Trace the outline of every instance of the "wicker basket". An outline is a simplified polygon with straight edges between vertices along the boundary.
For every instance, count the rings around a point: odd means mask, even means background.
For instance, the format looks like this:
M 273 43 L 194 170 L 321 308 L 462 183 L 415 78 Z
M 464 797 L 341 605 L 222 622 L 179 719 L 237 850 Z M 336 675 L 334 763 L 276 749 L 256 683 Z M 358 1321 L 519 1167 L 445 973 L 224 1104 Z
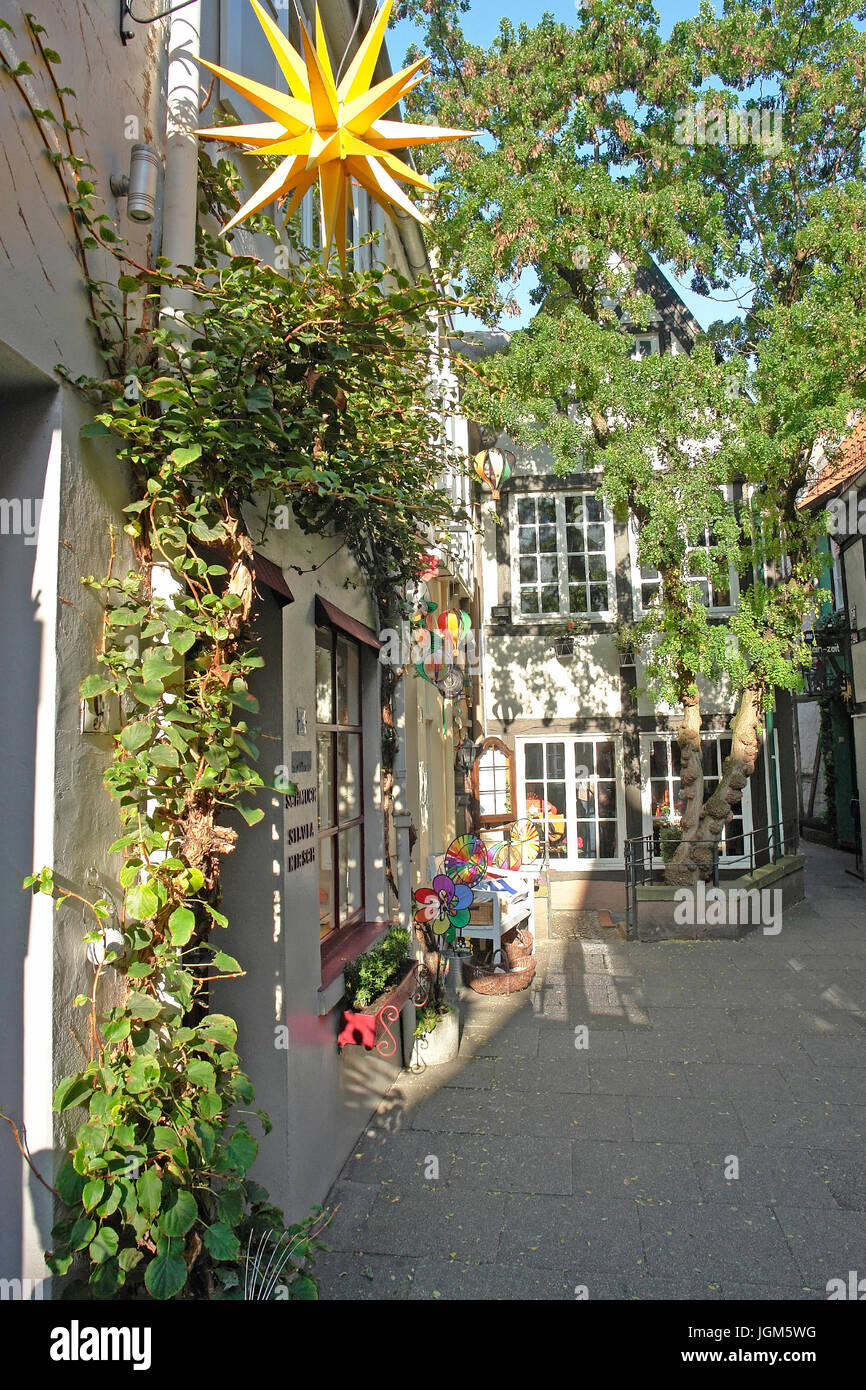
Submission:
M 477 993 L 488 996 L 498 996 L 510 994 L 527 988 L 535 977 L 537 962 L 534 957 L 530 956 L 523 959 L 515 966 L 510 966 L 506 972 L 496 971 L 492 965 L 482 965 L 465 962 L 463 966 L 463 975 L 464 983 Z
M 533 946 L 533 934 L 527 929 L 513 928 L 503 936 L 502 941 L 510 967 L 512 967 L 527 958 L 532 956 Z

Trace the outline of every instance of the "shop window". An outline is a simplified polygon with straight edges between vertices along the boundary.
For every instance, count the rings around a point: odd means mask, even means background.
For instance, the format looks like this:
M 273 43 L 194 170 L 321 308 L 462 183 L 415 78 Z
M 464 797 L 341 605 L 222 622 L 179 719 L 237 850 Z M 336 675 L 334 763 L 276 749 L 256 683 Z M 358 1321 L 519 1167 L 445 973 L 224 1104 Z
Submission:
M 319 828 L 319 872 L 320 934 L 323 939 L 364 918 L 364 805 L 361 700 L 361 652 L 359 644 L 347 634 L 329 626 L 316 627 L 316 710 Z
M 584 860 L 617 860 L 621 857 L 622 828 L 615 741 L 603 736 L 587 735 L 560 739 L 518 740 L 519 796 L 521 816 L 538 824 L 540 841 L 546 846 L 550 862 L 577 866 Z
M 654 852 L 660 853 L 660 825 L 668 820 L 678 824 L 682 810 L 680 799 L 680 750 L 678 740 L 672 735 L 656 735 L 646 741 L 649 761 L 645 787 L 654 840 Z M 732 740 L 730 735 L 707 732 L 701 734 L 705 802 L 721 781 L 724 761 L 731 752 Z M 721 858 L 737 859 L 749 850 L 745 836 L 751 830 L 750 790 L 747 784 L 736 813 L 723 830 Z

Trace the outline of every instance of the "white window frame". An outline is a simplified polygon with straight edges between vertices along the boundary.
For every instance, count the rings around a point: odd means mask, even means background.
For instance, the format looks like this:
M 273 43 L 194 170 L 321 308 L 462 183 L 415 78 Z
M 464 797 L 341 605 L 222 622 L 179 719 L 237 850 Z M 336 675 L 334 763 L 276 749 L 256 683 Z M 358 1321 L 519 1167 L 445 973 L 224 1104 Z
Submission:
M 568 576 L 565 507 L 567 499 L 577 497 L 598 499 L 593 489 L 585 488 L 553 493 L 528 491 L 512 493 L 509 506 L 509 534 L 512 588 L 512 622 L 523 625 L 553 623 L 572 618 L 580 622 L 611 623 L 615 618 L 615 569 L 613 521 L 606 506 L 602 503 L 602 522 L 605 532 L 605 554 L 608 609 L 588 614 L 583 611 L 572 612 L 568 606 Z M 556 612 L 525 614 L 520 611 L 520 564 L 518 503 L 525 498 L 553 500 L 556 508 L 557 546 L 555 553 L 558 563 L 559 608 Z
M 576 784 L 577 780 L 574 774 L 574 744 L 608 742 L 614 747 L 614 785 L 616 794 L 617 858 L 586 857 L 573 854 L 567 858 L 549 859 L 549 870 L 580 871 L 616 870 L 624 868 L 624 847 L 626 831 L 625 814 L 625 780 L 622 741 L 621 736 L 605 733 L 556 734 L 546 730 L 535 733 L 515 737 L 514 789 L 513 793 L 517 819 L 526 819 L 526 789 L 525 748 L 528 743 L 562 743 L 566 745 L 566 820 L 568 843 L 575 849 L 577 835 Z M 543 861 L 542 856 L 525 867 L 528 872 L 541 872 Z
M 637 536 L 634 518 L 629 516 L 628 535 L 634 617 L 636 621 L 645 616 L 651 610 L 644 608 L 642 600 L 642 584 L 652 581 L 642 580 L 637 552 Z M 729 566 L 729 588 L 730 602 L 725 605 L 709 604 L 706 611 L 712 616 L 730 616 L 738 610 L 739 584 L 736 570 L 732 562 Z M 725 500 L 730 504 L 733 500 L 733 487 L 729 484 L 724 484 L 721 489 Z M 688 546 L 688 553 L 700 550 L 705 550 L 705 546 Z M 695 576 L 694 581 L 696 586 L 701 576 Z
M 650 331 L 644 332 L 641 331 L 634 334 L 634 342 L 630 355 L 632 360 L 639 361 L 644 360 L 645 357 L 660 354 L 660 343 L 658 333 Z M 640 341 L 648 341 L 650 345 L 650 351 L 642 355 L 638 350 Z
M 652 743 L 662 741 L 672 744 L 678 738 L 674 731 L 640 732 L 641 803 L 643 828 L 642 832 L 645 837 L 653 834 L 650 755 Z M 744 837 L 748 837 L 754 827 L 752 815 L 751 784 L 747 781 L 743 789 L 741 804 Z M 747 853 L 748 840 L 744 839 L 743 849 L 740 855 L 730 856 L 725 852 L 719 855 L 720 864 L 744 864 L 742 855 Z M 701 741 L 713 741 L 718 745 L 721 739 L 731 737 L 730 733 L 725 731 L 701 730 Z M 669 758 L 668 786 L 671 791 L 673 779 L 672 764 Z

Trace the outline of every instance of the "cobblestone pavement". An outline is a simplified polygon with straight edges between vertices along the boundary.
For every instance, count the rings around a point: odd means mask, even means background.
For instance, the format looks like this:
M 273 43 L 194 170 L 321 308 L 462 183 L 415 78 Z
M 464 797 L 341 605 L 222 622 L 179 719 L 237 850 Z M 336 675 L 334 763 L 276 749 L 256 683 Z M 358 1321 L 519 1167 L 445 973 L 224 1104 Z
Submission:
M 808 901 L 786 913 L 779 936 L 753 933 L 739 942 L 628 944 L 609 932 L 602 941 L 558 940 L 539 946 L 539 971 L 532 989 L 507 999 L 465 999 L 459 1060 L 416 1077 L 403 1072 L 358 1142 L 327 1202 L 341 1204 L 327 1235 L 333 1250 L 318 1257 L 322 1299 L 574 1299 L 580 1285 L 591 1299 L 827 1299 L 827 1281 L 866 1268 L 866 885 L 845 872 L 850 856 L 808 845 Z M 588 1028 L 587 1049 L 576 1048 L 581 1024 Z

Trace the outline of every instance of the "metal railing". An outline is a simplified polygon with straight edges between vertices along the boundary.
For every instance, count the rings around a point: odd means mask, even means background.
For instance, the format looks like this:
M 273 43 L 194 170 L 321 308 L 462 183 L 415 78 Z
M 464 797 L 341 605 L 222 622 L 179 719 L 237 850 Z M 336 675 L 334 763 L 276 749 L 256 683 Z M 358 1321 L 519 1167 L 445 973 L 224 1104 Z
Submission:
M 764 864 L 775 863 L 778 858 L 797 852 L 799 841 L 799 822 L 795 815 L 733 836 L 722 845 L 721 841 L 698 840 L 690 842 L 696 846 L 710 846 L 712 858 L 712 885 L 719 887 L 721 870 L 736 869 L 738 865 L 752 873 Z M 662 882 L 666 863 L 655 846 L 655 835 L 627 838 L 624 849 L 626 908 L 629 938 L 633 938 L 638 922 L 638 887 Z M 742 854 L 734 853 L 736 845 L 744 845 Z M 744 848 L 748 841 L 748 853 Z

